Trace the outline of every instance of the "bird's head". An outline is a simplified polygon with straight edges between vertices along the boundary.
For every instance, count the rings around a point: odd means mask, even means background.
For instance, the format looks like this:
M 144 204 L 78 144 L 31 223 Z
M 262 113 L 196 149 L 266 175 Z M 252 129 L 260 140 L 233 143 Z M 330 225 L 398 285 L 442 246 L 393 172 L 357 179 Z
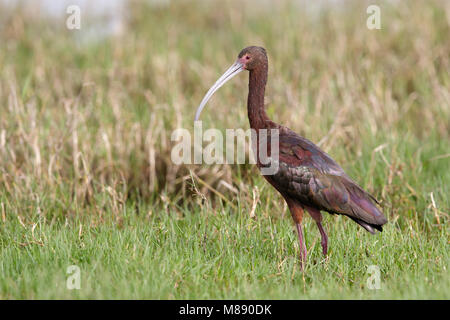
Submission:
M 268 61 L 266 51 L 264 48 L 256 46 L 251 46 L 244 49 L 240 52 L 236 61 L 216 82 L 208 91 L 201 102 L 197 110 L 195 117 L 195 121 L 198 120 L 201 112 L 208 101 L 216 91 L 228 81 L 239 73 L 244 70 L 252 71 L 262 65 L 267 66 Z
M 250 71 L 262 65 L 266 65 L 268 61 L 266 51 L 263 47 L 253 46 L 245 48 L 239 53 L 237 62 L 241 63 L 244 69 Z

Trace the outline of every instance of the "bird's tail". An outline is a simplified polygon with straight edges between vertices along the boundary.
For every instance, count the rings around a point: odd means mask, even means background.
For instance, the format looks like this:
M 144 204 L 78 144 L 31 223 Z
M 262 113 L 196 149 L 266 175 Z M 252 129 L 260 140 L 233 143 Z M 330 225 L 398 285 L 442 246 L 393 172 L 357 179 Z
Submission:
M 382 231 L 382 227 L 387 221 L 386 217 L 383 214 L 373 202 L 371 196 L 361 188 L 358 186 L 353 186 L 348 189 L 350 197 L 350 207 L 354 215 L 350 216 L 354 221 L 373 234 L 375 233 L 375 230 Z
M 371 233 L 371 234 L 375 234 L 376 230 L 380 231 L 381 232 L 383 231 L 382 226 L 383 225 L 371 224 L 367 223 L 361 220 L 350 216 L 350 218 L 360 225 L 365 229 Z

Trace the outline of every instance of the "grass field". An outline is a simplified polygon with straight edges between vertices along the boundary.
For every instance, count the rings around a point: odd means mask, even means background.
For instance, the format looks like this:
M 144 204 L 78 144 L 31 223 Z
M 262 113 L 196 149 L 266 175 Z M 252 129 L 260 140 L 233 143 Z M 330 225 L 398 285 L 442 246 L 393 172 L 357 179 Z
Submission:
M 85 37 L 90 22 L 87 16 L 78 32 L 65 29 L 65 14 L 51 19 L 26 8 L 0 8 L 0 299 L 69 299 L 73 298 L 190 299 L 231 298 L 242 299 L 445 299 L 450 297 L 448 216 L 450 209 L 450 2 L 444 0 L 380 2 L 382 30 L 367 30 L 367 2 L 346 0 L 334 5 L 307 7 L 306 2 L 278 1 L 276 5 L 255 1 L 180 1 L 156 4 L 129 1 L 123 33 L 102 38 Z M 266 102 L 269 116 L 320 145 L 362 186 L 380 200 L 389 223 L 374 237 L 345 217 L 324 215 L 330 241 L 329 258 L 322 257 L 318 229 L 309 217 L 303 221 L 309 258 L 304 272 L 300 272 L 296 233 L 284 202 L 251 165 L 174 165 L 171 160 L 171 131 L 181 127 L 193 130 L 194 111 L 208 88 L 233 61 L 245 45 L 263 45 L 269 53 L 269 77 Z M 203 128 L 248 128 L 246 101 L 248 75 L 240 75 L 216 94 L 202 114 Z M 374 291 L 367 287 L 368 266 L 380 267 L 382 288 Z M 81 290 L 67 290 L 68 266 L 80 267 Z

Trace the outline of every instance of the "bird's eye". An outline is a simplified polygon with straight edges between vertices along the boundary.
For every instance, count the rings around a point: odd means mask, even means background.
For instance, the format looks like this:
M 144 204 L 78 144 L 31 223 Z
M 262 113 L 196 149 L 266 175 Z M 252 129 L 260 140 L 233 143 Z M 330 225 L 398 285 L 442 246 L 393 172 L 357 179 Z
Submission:
M 248 56 L 246 56 L 246 60 L 249 60 L 251 58 Z

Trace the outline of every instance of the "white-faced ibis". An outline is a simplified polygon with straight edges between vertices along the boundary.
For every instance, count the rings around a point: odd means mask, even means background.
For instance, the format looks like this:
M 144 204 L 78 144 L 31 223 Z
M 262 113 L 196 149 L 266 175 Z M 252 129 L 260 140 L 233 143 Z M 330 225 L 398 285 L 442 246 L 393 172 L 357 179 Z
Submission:
M 277 173 L 263 176 L 285 199 L 297 228 L 300 245 L 300 259 L 302 263 L 306 260 L 306 248 L 304 243 L 301 223 L 306 209 L 317 224 L 321 237 L 321 243 L 324 255 L 327 255 L 328 244 L 327 235 L 321 223 L 322 221 L 321 210 L 333 214 L 339 214 L 347 216 L 373 234 L 377 230 L 382 231 L 382 226 L 388 221 L 375 204 L 377 200 L 355 183 L 331 157 L 310 141 L 300 136 L 288 128 L 273 122 L 268 117 L 265 111 L 264 102 L 265 88 L 268 75 L 268 61 L 265 49 L 261 47 L 252 46 L 244 49 L 239 53 L 237 61 L 226 71 L 208 91 L 197 110 L 195 119 L 197 120 L 203 108 L 214 92 L 226 82 L 243 70 L 249 70 L 248 115 L 251 128 L 255 130 L 258 136 L 259 129 L 278 129 L 279 135 L 279 164 Z M 257 166 L 261 169 L 262 164 L 257 153 Z M 271 149 L 269 144 L 266 149 Z

